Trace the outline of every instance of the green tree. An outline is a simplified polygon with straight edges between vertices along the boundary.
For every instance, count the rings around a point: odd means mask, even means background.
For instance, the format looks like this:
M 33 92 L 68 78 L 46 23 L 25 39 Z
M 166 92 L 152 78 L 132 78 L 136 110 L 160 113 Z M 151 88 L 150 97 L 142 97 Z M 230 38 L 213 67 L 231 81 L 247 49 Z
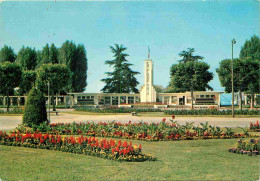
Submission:
M 210 67 L 207 63 L 198 61 L 204 58 L 200 56 L 193 56 L 194 50 L 193 48 L 189 48 L 188 51 L 183 51 L 179 54 L 182 58 L 178 64 L 173 64 L 170 70 L 170 74 L 171 78 L 170 82 L 167 88 L 166 89 L 167 92 L 182 92 L 189 91 L 191 92 L 192 106 L 192 110 L 193 108 L 193 99 L 194 101 L 193 91 L 205 91 L 208 89 L 213 91 L 212 87 L 210 87 L 208 83 L 213 79 L 213 73 L 208 71 Z
M 38 65 L 37 65 L 38 67 L 43 64 L 49 64 L 47 63 L 57 64 L 58 62 L 58 49 L 54 46 L 56 45 L 52 44 L 51 45 L 50 47 L 47 43 L 46 46 L 44 46 L 42 50 L 38 56 Z
M 12 48 L 5 45 L 4 46 L 0 51 L 0 63 L 3 62 L 7 61 L 12 62 L 14 62 L 16 58 L 16 54 L 14 52 Z
M 244 44 L 241 48 L 240 53 L 240 57 L 241 59 L 246 58 L 250 58 L 255 59 L 260 61 L 260 38 L 258 36 L 254 35 L 253 35 L 250 40 L 246 40 L 246 42 Z
M 133 92 L 137 94 L 138 90 L 136 87 L 139 83 L 135 77 L 135 75 L 140 74 L 139 72 L 132 71 L 130 67 L 133 64 L 127 63 L 126 57 L 130 55 L 127 54 L 123 52 L 128 48 L 122 46 L 122 45 L 115 44 L 115 48 L 111 46 L 110 47 L 111 50 L 114 55 L 115 59 L 113 60 L 107 60 L 105 63 L 110 66 L 113 66 L 114 70 L 114 72 L 107 72 L 108 78 L 102 79 L 102 81 L 106 84 L 102 90 L 101 89 L 102 92 L 115 93 L 129 93 Z
M 234 82 L 234 92 L 239 92 L 239 96 L 240 98 L 239 105 L 241 111 L 242 109 L 242 92 L 247 91 L 245 92 L 250 92 L 250 94 L 252 94 L 258 91 L 259 81 L 259 61 L 251 58 L 246 58 L 244 59 L 235 59 L 233 60 Z M 230 93 L 231 93 L 232 89 L 231 76 L 231 60 L 229 59 L 225 59 L 220 62 L 219 68 L 215 70 L 218 74 L 220 82 L 222 87 L 225 87 L 225 92 Z
M 20 82 L 19 89 L 20 87 L 19 91 L 19 95 L 24 95 L 29 93 L 29 92 L 35 84 L 36 78 L 36 71 L 30 70 L 25 70 L 23 71 L 22 72 L 22 78 Z
M 72 41 L 66 41 L 59 50 L 59 53 L 58 60 L 60 64 L 64 64 L 69 68 L 71 72 L 73 72 L 72 82 L 70 90 L 74 92 L 80 92 L 84 91 L 86 86 L 87 86 L 87 64 L 86 51 L 84 46 L 80 45 L 76 46 Z
M 186 63 L 190 61 L 195 61 L 202 60 L 203 58 L 202 56 L 194 55 L 192 54 L 196 51 L 195 50 L 194 48 L 188 48 L 187 51 L 183 50 L 183 51 L 179 53 L 179 56 L 183 58 L 179 61 L 185 63 Z
M 7 97 L 7 111 L 9 111 L 9 107 L 10 105 L 9 100 L 9 96 L 13 94 L 14 90 L 15 87 L 19 86 L 22 75 L 22 71 L 20 66 L 15 63 L 7 62 L 3 62 L 5 63 L 0 63 L 0 93 Z
M 65 66 L 67 65 L 57 64 L 45 64 L 43 65 L 37 69 L 37 73 L 36 84 L 39 89 L 43 92 L 47 93 L 48 91 L 48 81 L 50 84 L 50 90 L 52 97 L 52 99 L 53 111 L 57 110 L 55 109 L 54 98 L 54 94 L 56 94 L 60 92 L 61 91 L 67 90 L 67 87 L 70 87 L 72 75 L 74 74 L 70 72 L 70 70 Z
M 154 85 L 154 87 L 157 93 L 161 93 L 164 92 L 165 89 L 164 88 L 162 85 Z
M 47 121 L 47 115 L 45 102 L 45 98 L 42 92 L 38 89 L 34 87 L 33 87 L 29 93 L 28 97 L 27 98 L 23 115 L 23 123 L 27 126 L 31 127 L 35 125 L 38 125 L 46 121 Z
M 37 55 L 36 50 L 29 47 L 26 47 L 26 48 L 23 46 L 18 53 L 18 55 L 16 61 L 17 62 L 22 66 L 22 69 L 27 70 L 34 70 L 37 64 Z

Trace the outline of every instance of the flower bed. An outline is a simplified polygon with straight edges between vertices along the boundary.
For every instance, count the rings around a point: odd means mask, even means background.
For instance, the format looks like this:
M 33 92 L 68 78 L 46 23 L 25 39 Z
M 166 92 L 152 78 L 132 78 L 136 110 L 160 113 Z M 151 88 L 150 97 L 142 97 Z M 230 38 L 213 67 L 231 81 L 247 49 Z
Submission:
M 254 123 L 250 122 L 250 128 L 249 126 L 250 131 L 253 131 L 260 132 L 260 126 L 258 121 L 257 119 L 256 123 Z
M 105 139 L 99 141 L 97 138 L 93 137 L 86 138 L 81 135 L 81 137 L 62 137 L 59 135 L 55 135 L 36 133 L 30 134 L 32 133 L 20 134 L 19 131 L 15 133 L 9 135 L 0 131 L 0 144 L 10 146 L 18 146 L 34 148 L 55 150 L 59 151 L 75 153 L 88 155 L 114 160 L 121 161 L 136 162 L 149 161 L 153 161 L 157 159 L 150 155 L 146 155 L 141 153 L 141 144 L 138 148 L 137 144 L 133 146 L 131 142 L 129 144 L 125 141 L 122 143 L 120 139 L 118 142 L 112 139 L 109 141 Z
M 202 109 L 198 110 L 166 110 L 165 109 L 164 114 L 171 115 L 173 114 L 178 115 L 231 115 L 232 113 L 232 111 L 230 110 L 221 110 L 223 111 L 212 109 Z M 241 110 L 235 110 L 235 114 L 238 115 L 260 115 L 260 110 L 245 110 L 239 111 Z
M 243 134 L 239 134 L 234 132 L 233 128 L 226 128 L 226 130 L 219 129 L 220 127 L 208 125 L 208 123 L 202 123 L 198 126 L 194 126 L 193 123 L 186 123 L 186 125 L 180 125 L 176 122 L 166 123 L 166 119 L 162 119 L 164 120 L 159 123 L 151 123 L 149 124 L 144 122 L 136 123 L 131 123 L 131 120 L 129 123 L 111 122 L 107 123 L 103 122 L 96 123 L 92 122 L 67 124 L 61 123 L 48 124 L 46 123 L 33 127 L 33 131 L 36 132 L 64 135 L 84 135 L 100 137 L 125 138 L 123 139 L 134 139 L 150 141 L 169 140 L 180 140 L 199 139 L 222 138 L 241 138 L 249 136 L 247 129 L 243 129 Z M 26 129 L 21 126 L 17 128 L 21 132 L 25 133 Z
M 229 151 L 230 152 L 241 154 L 247 155 L 250 156 L 255 155 L 259 155 L 260 151 L 260 140 L 258 139 L 259 140 L 255 139 L 252 139 L 244 141 L 239 139 L 237 143 L 237 147 L 235 148 L 230 148 Z
M 76 107 L 75 110 L 78 111 L 90 112 L 101 113 L 123 113 L 140 112 L 162 112 L 162 110 L 161 109 L 149 108 L 118 108 L 114 107 L 108 108 L 97 108 L 81 107 Z

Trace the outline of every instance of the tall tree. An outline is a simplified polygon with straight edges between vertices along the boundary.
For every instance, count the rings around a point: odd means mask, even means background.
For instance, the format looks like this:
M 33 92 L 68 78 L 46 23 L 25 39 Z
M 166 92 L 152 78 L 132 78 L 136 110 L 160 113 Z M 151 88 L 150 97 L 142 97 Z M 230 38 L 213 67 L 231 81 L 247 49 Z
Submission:
M 9 96 L 13 94 L 14 90 L 15 87 L 19 86 L 19 85 L 21 79 L 22 73 L 21 67 L 15 63 L 7 62 L 3 62 L 5 63 L 0 63 L 0 93 L 7 97 L 7 111 L 9 111 L 9 107 L 10 105 L 9 100 Z
M 66 41 L 59 50 L 59 54 L 58 59 L 59 63 L 64 64 L 68 67 L 73 74 L 72 82 L 72 86 L 69 90 L 76 92 L 80 92 L 84 91 L 86 86 L 87 86 L 87 60 L 85 46 L 81 45 L 76 46 L 72 41 Z
M 18 55 L 16 60 L 22 67 L 22 69 L 27 70 L 34 70 L 37 64 L 37 55 L 36 50 L 29 47 L 25 47 L 23 46 L 18 53 Z
M 65 66 L 67 65 L 55 64 L 44 64 L 39 68 L 37 69 L 37 73 L 36 84 L 39 89 L 43 92 L 47 93 L 48 91 L 48 81 L 50 84 L 50 89 L 52 97 L 53 112 L 54 110 L 55 112 L 54 95 L 60 92 L 61 91 L 67 90 L 68 85 L 70 88 L 72 74 L 70 70 Z
M 213 73 L 208 71 L 210 67 L 207 63 L 198 61 L 203 59 L 203 57 L 198 55 L 194 56 L 193 54 L 195 50 L 192 48 L 188 48 L 188 51 L 183 51 L 179 54 L 182 58 L 178 64 L 173 64 L 170 70 L 170 74 L 171 78 L 169 85 L 166 89 L 167 92 L 181 92 L 190 91 L 191 93 L 191 99 L 192 109 L 194 108 L 193 104 L 194 100 L 193 91 L 204 91 L 208 89 L 213 91 L 212 87 L 210 87 L 208 83 L 213 79 Z
M 187 51 L 183 50 L 183 51 L 179 53 L 179 56 L 183 58 L 179 61 L 185 63 L 186 63 L 190 61 L 196 61 L 204 59 L 203 58 L 203 57 L 198 55 L 194 55 L 192 54 L 196 51 L 195 50 L 194 48 L 188 48 Z
M 122 46 L 122 45 L 115 44 L 115 47 L 110 46 L 110 48 L 115 58 L 114 60 L 108 60 L 104 63 L 110 66 L 113 66 L 114 70 L 113 72 L 107 72 L 108 78 L 102 79 L 102 81 L 106 84 L 102 90 L 101 89 L 102 92 L 115 93 L 130 93 L 132 92 L 137 93 L 138 89 L 136 88 L 139 83 L 135 77 L 135 75 L 140 74 L 139 72 L 132 71 L 130 67 L 133 64 L 127 63 L 126 57 L 130 55 L 127 54 L 123 52 L 128 48 Z
M 12 48 L 7 46 L 8 45 L 4 45 L 4 46 L 0 51 L 0 63 L 3 62 L 7 61 L 12 62 L 14 62 L 16 58 L 16 54 L 15 54 L 13 49 Z
M 38 55 L 38 65 L 36 66 L 41 67 L 39 66 L 43 64 L 47 64 L 51 63 L 54 64 L 58 63 L 58 49 L 54 46 L 56 45 L 52 44 L 51 45 L 50 47 L 47 43 L 43 48 L 41 52 L 40 51 L 40 55 Z
M 250 40 L 246 40 L 246 41 L 242 47 L 241 46 L 240 54 L 240 58 L 250 58 L 255 59 L 260 61 L 260 38 L 258 36 L 254 35 L 253 35 Z
M 26 70 L 22 71 L 22 76 L 19 87 L 20 88 L 19 91 L 19 95 L 24 95 L 29 93 L 29 92 L 35 84 L 36 78 L 36 71 L 30 70 Z

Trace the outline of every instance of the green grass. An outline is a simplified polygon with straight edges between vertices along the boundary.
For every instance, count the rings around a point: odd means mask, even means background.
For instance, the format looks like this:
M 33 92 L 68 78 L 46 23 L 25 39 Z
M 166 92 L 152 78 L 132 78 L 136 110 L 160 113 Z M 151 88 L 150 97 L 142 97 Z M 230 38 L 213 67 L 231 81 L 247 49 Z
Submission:
M 238 139 L 232 139 L 230 140 L 205 140 L 183 141 L 173 141 L 151 142 L 133 141 L 133 144 L 142 144 L 144 153 L 149 153 L 157 157 L 158 161 L 153 162 L 131 163 L 121 163 L 114 161 L 84 155 L 80 155 L 55 151 L 16 147 L 0 146 L 0 159 L 1 165 L 0 174 L 0 178 L 4 180 L 95 180 L 145 180 L 149 179 L 158 180 L 255 180 L 259 179 L 259 157 L 255 156 L 251 157 L 243 155 L 231 153 L 227 151 L 229 147 L 233 147 Z

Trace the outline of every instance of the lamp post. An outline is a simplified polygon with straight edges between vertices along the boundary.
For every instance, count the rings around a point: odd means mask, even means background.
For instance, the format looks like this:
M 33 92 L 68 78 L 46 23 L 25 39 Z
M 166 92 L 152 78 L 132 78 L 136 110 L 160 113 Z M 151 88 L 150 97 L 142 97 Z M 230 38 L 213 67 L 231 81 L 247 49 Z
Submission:
M 232 89 L 232 117 L 234 117 L 234 81 L 233 66 L 233 45 L 236 44 L 236 41 L 233 37 L 232 44 L 232 52 L 231 67 L 231 75 Z
M 50 121 L 50 93 L 49 95 L 50 88 L 50 82 L 48 80 L 48 107 L 49 111 L 48 109 L 49 115 L 49 123 Z

